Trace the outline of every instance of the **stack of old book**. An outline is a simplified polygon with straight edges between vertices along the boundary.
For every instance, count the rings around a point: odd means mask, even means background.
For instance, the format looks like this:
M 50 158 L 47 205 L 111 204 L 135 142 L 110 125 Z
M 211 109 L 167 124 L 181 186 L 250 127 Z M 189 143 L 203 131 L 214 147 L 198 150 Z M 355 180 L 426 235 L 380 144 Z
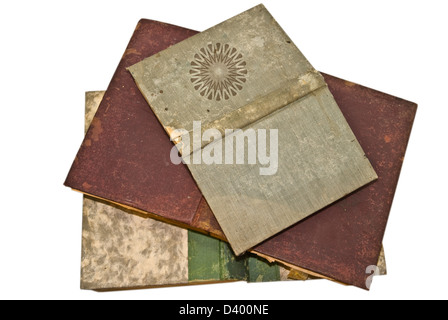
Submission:
M 256 282 L 321 278 L 368 289 L 373 275 L 386 273 L 382 241 L 417 107 L 413 103 L 316 71 L 264 7 L 260 5 L 202 33 L 150 20 L 140 20 L 107 90 L 86 93 L 86 135 L 64 184 L 85 194 L 83 218 L 81 287 L 85 289 L 104 290 L 142 288 L 231 281 Z

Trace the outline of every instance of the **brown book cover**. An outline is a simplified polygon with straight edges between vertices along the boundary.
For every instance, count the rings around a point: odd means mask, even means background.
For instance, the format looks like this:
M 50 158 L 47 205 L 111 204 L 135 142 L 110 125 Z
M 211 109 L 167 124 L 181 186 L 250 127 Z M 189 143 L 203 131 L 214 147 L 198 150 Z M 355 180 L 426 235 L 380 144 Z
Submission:
M 198 32 L 149 20 L 141 20 L 138 25 L 112 80 L 68 175 L 65 185 L 81 192 L 122 205 L 163 221 L 207 233 L 225 240 L 224 234 L 198 189 L 186 166 L 171 164 L 170 153 L 173 145 L 138 89 L 131 75 L 126 68 Z M 324 75 L 330 90 L 379 176 L 379 180 L 325 210 L 325 214 L 317 214 L 257 247 L 254 252 L 341 282 L 365 288 L 365 281 L 371 275 L 366 273 L 366 268 L 377 262 L 385 228 L 416 110 L 415 104 L 357 85 L 330 76 Z

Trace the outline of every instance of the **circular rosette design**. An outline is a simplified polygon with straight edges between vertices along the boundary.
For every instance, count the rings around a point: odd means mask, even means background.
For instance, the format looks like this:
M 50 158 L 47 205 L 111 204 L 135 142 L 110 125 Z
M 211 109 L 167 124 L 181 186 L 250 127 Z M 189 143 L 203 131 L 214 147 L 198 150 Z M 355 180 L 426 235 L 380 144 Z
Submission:
M 199 92 L 201 96 L 205 97 L 210 100 L 214 100 L 218 101 L 231 99 L 229 97 L 236 96 L 239 91 L 243 89 L 243 85 L 246 81 L 246 77 L 248 72 L 246 68 L 246 63 L 243 59 L 243 55 L 236 49 L 227 44 L 223 45 L 219 43 L 215 44 L 210 44 L 206 47 L 201 49 L 194 57 L 194 59 L 191 63 L 191 68 L 190 73 L 191 77 L 191 81 L 195 89 Z

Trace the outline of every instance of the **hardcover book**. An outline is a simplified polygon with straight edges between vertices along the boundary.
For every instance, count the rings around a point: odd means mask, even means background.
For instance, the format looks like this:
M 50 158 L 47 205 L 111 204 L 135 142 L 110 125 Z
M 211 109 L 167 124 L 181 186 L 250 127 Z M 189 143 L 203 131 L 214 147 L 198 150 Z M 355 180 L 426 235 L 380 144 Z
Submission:
M 108 88 L 70 171 L 65 184 L 73 189 L 117 204 L 136 213 L 202 232 L 225 241 L 225 236 L 185 165 L 174 165 L 170 160 L 172 143 L 136 86 L 132 77 L 126 68 L 196 33 L 190 30 L 150 20 L 140 20 L 130 42 Z M 312 274 L 365 288 L 366 275 L 366 268 L 377 260 L 412 126 L 416 110 L 416 104 L 328 75 L 323 75 L 331 92 L 373 164 L 379 176 L 379 180 L 333 205 L 325 210 L 325 215 L 314 215 L 298 225 L 267 241 L 253 251 L 258 254 L 289 265 L 299 270 L 308 269 Z
M 376 179 L 376 174 L 332 96 L 322 76 L 315 70 L 280 27 L 262 4 L 199 34 L 198 34 L 136 64 L 128 69 L 157 117 L 176 145 L 236 254 L 241 254 L 296 223 Z

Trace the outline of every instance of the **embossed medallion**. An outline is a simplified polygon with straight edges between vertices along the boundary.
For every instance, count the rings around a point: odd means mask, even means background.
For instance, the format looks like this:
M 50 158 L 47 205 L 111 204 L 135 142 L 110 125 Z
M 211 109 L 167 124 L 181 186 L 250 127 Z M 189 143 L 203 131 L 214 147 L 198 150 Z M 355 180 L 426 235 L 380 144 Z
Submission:
M 194 56 L 194 60 L 191 63 L 191 71 L 190 69 L 191 81 L 195 89 L 203 96 L 210 100 L 217 100 L 215 101 L 227 100 L 231 97 L 237 95 L 238 91 L 243 90 L 243 85 L 246 81 L 246 77 L 248 72 L 246 68 L 246 63 L 243 59 L 243 55 L 236 49 L 227 44 L 210 44 L 202 49 Z

